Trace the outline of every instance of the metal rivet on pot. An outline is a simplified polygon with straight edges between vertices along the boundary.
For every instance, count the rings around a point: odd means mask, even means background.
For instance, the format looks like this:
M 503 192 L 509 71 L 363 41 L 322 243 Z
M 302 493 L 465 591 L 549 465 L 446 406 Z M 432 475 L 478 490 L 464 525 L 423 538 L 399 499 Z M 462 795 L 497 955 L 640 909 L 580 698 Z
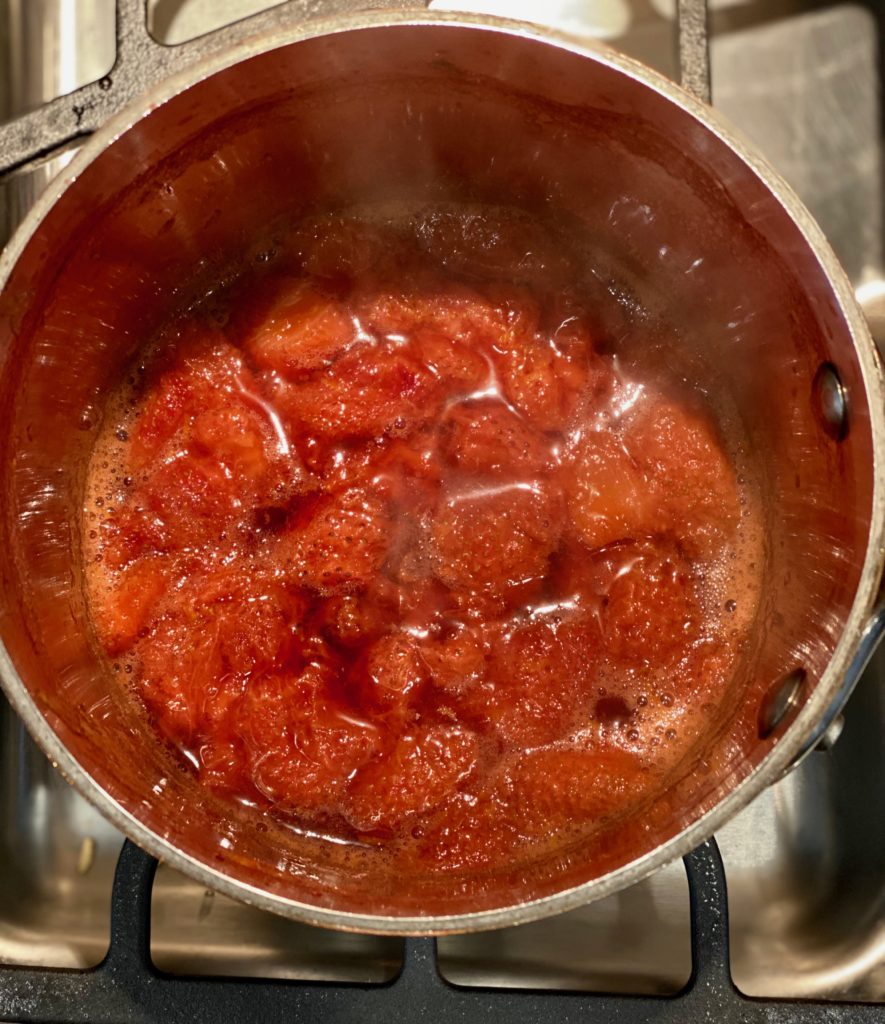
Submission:
M 802 692 L 807 675 L 805 669 L 797 668 L 775 682 L 768 690 L 761 703 L 758 719 L 758 731 L 761 738 L 766 738 L 793 716 L 800 706 Z
M 815 412 L 828 435 L 836 440 L 842 440 L 847 433 L 848 421 L 848 406 L 846 392 L 836 368 L 832 363 L 827 362 L 820 366 L 815 376 L 812 387 L 812 400 L 814 404 Z

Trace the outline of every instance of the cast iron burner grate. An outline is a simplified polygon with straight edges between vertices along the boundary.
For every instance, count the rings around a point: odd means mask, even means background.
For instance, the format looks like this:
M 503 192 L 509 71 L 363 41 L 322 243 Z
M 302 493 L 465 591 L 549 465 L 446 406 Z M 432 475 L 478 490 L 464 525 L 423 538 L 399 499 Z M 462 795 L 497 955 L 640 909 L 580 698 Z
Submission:
M 98 966 L 84 970 L 0 966 L 0 1019 L 21 1024 L 213 1024 L 224 1022 L 315 1021 L 368 1024 L 429 1020 L 439 1024 L 494 1020 L 515 1024 L 536 1024 L 540 1021 L 633 1024 L 710 1021 L 718 1024 L 870 1024 L 884 1019 L 880 1004 L 750 999 L 739 993 L 732 980 L 729 963 L 727 891 L 723 865 L 715 840 L 709 840 L 684 858 L 689 887 L 692 964 L 691 978 L 680 992 L 672 996 L 624 995 L 463 987 L 444 981 L 437 968 L 436 941 L 431 938 L 406 939 L 402 970 L 392 981 L 378 984 L 177 976 L 158 971 L 150 956 L 150 894 L 158 861 L 127 841 L 117 863 L 111 902 L 111 939 L 108 953 Z

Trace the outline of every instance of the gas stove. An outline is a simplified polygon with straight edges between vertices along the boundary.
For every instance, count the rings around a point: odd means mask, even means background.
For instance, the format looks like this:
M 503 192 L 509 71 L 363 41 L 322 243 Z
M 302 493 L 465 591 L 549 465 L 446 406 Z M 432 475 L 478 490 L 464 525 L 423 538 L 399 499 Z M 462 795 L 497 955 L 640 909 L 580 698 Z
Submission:
M 689 858 L 606 900 L 544 921 L 482 934 L 418 941 L 330 932 L 274 917 L 214 894 L 165 867 L 124 842 L 121 836 L 59 777 L 0 700 L 0 1020 L 82 1021 L 267 1020 L 292 1013 L 307 1021 L 433 1016 L 456 1021 L 496 1012 L 506 1019 L 683 1020 L 714 1014 L 717 1020 L 874 1020 L 885 1002 L 885 656 L 877 654 L 846 709 L 844 731 L 832 749 L 816 751 Z M 882 163 L 885 8 L 881 3 L 802 0 L 712 0 L 710 13 L 713 102 L 782 172 L 818 219 L 857 289 L 874 331 L 885 338 L 884 192 Z M 55 97 L 92 81 L 97 87 L 61 112 L 70 128 L 60 148 L 44 154 L 39 130 L 21 136 L 25 159 L 0 179 L 0 237 L 5 237 L 102 114 L 101 94 L 114 92 L 115 0 L 0 0 L 0 120 L 42 109 Z M 485 11 L 554 24 L 599 38 L 673 77 L 678 76 L 673 0 L 433 0 L 431 7 Z M 276 7 L 267 0 L 147 0 L 146 20 L 170 71 L 183 59 L 314 9 L 303 0 Z

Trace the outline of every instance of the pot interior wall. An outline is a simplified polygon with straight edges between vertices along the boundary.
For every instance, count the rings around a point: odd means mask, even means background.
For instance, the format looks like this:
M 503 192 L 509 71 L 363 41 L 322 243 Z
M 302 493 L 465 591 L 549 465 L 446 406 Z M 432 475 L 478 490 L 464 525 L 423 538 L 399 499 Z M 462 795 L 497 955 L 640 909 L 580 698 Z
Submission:
M 452 913 L 496 907 L 550 894 L 629 861 L 681 830 L 757 764 L 780 734 L 760 740 L 757 723 L 760 699 L 773 681 L 799 666 L 808 673 L 803 697 L 811 697 L 845 623 L 860 577 L 871 520 L 872 448 L 863 379 L 829 283 L 798 229 L 760 181 L 706 128 L 648 87 L 596 59 L 508 32 L 430 24 L 355 30 L 290 44 L 230 66 L 153 110 L 106 148 L 67 189 L 31 238 L 0 300 L 2 352 L 2 634 L 24 684 L 74 758 L 132 815 L 198 860 L 262 889 L 318 906 L 364 913 Z M 624 295 L 627 320 L 659 325 L 667 346 L 648 358 L 672 360 L 685 376 L 704 382 L 714 408 L 737 407 L 766 504 L 764 595 L 754 642 L 734 683 L 732 703 L 705 757 L 618 842 L 481 877 L 428 877 L 405 888 L 384 865 L 273 825 L 214 801 L 160 748 L 126 700 L 90 642 L 77 556 L 84 465 L 100 419 L 102 396 L 120 377 L 137 346 L 173 311 L 206 288 L 220 269 L 250 253 L 275 225 L 309 211 L 400 198 L 504 203 L 542 212 L 582 236 L 601 279 Z M 842 441 L 828 437 L 812 407 L 813 380 L 825 360 L 837 365 L 851 400 L 850 428 Z

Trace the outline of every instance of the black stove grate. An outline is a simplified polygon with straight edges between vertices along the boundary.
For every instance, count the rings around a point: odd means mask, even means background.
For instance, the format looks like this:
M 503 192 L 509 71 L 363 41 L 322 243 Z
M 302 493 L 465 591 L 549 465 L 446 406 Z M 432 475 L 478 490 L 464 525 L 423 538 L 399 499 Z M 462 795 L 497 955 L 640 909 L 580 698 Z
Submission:
M 111 903 L 111 939 L 108 954 L 98 966 L 86 970 L 0 966 L 0 1020 L 20 1024 L 108 1024 L 267 1024 L 274 1021 L 375 1024 L 430 1020 L 437 1024 L 495 1020 L 508 1024 L 535 1024 L 541 1022 L 605 1024 L 662 1024 L 704 1021 L 722 1024 L 882 1024 L 885 1011 L 879 1004 L 745 998 L 735 987 L 730 972 L 726 880 L 716 840 L 709 840 L 684 858 L 689 884 L 692 962 L 692 975 L 684 988 L 674 996 L 625 995 L 490 988 L 459 987 L 444 980 L 437 969 L 436 942 L 431 938 L 406 939 L 403 968 L 391 982 L 376 984 L 177 976 L 158 971 L 150 956 L 150 894 L 158 861 L 127 841 L 117 864 Z

